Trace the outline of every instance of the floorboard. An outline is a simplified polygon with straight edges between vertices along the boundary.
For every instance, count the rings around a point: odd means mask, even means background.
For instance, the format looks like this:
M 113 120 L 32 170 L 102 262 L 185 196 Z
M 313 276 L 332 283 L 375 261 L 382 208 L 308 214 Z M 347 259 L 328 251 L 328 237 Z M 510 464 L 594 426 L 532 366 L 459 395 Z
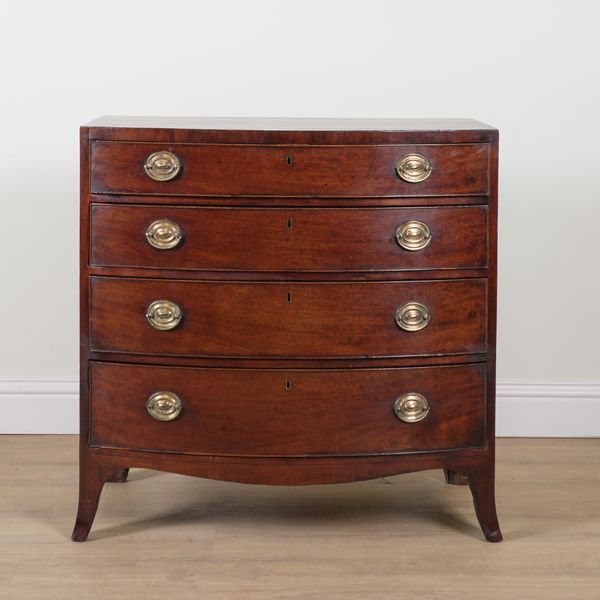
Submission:
M 0 600 L 99 599 L 315 600 L 458 599 L 600 599 L 600 439 L 498 439 L 497 505 L 505 541 L 500 544 L 486 544 L 477 525 L 467 487 L 446 485 L 441 470 L 344 485 L 285 488 L 224 483 L 136 469 L 125 484 L 106 484 L 89 542 L 77 545 L 69 540 L 77 501 L 77 436 L 0 436 Z

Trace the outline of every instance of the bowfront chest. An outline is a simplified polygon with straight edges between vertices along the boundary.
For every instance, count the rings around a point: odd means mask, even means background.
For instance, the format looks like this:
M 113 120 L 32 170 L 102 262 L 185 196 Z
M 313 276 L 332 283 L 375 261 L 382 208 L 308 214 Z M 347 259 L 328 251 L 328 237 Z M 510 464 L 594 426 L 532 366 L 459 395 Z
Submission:
M 124 482 L 131 466 L 224 480 L 281 485 L 340 483 L 429 469 L 442 469 L 449 483 L 468 483 L 483 533 L 489 541 L 501 541 L 494 501 L 494 448 L 496 297 L 497 130 L 472 120 L 335 120 L 102 118 L 81 129 L 81 390 L 80 499 L 73 540 L 87 539 L 105 482 Z

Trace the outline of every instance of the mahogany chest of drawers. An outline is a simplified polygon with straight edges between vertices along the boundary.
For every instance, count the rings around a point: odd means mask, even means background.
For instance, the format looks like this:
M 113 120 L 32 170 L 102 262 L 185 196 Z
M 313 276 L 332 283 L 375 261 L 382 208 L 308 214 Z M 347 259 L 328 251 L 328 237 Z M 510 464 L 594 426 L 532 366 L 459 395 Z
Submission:
M 131 466 L 232 481 L 284 485 L 341 483 L 427 469 L 444 469 L 448 482 L 469 484 L 481 528 L 488 541 L 501 541 L 494 501 L 497 155 L 498 131 L 472 120 L 311 120 L 102 118 L 81 129 L 81 394 L 80 501 L 73 539 L 80 542 L 88 537 L 104 482 L 124 482 Z

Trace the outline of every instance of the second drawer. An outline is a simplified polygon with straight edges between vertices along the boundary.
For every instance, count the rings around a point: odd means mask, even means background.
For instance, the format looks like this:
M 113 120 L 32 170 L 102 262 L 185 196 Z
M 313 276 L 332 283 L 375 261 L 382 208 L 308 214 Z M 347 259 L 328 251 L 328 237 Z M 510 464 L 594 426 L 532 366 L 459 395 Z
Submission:
M 91 264 L 95 266 L 121 266 L 193 270 L 258 271 L 390 271 L 485 267 L 487 262 L 487 207 L 381 208 L 351 209 L 325 208 L 293 209 L 200 208 L 94 204 L 91 208 Z
M 485 352 L 486 322 L 487 279 L 352 283 L 295 283 L 209 282 L 101 277 L 92 277 L 90 281 L 91 305 L 90 340 L 92 350 L 146 354 L 203 356 L 316 358 L 417 356 Z

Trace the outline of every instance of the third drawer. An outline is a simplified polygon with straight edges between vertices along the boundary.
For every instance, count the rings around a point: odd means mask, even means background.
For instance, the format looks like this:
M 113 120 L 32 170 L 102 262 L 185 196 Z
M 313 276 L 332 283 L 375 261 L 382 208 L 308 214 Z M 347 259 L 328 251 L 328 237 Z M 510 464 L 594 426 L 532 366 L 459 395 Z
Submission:
M 487 278 L 443 280 L 347 283 L 213 282 L 104 277 L 92 277 L 90 281 L 91 301 L 90 343 L 92 350 L 146 354 L 198 356 L 315 358 L 419 356 L 486 352 Z

